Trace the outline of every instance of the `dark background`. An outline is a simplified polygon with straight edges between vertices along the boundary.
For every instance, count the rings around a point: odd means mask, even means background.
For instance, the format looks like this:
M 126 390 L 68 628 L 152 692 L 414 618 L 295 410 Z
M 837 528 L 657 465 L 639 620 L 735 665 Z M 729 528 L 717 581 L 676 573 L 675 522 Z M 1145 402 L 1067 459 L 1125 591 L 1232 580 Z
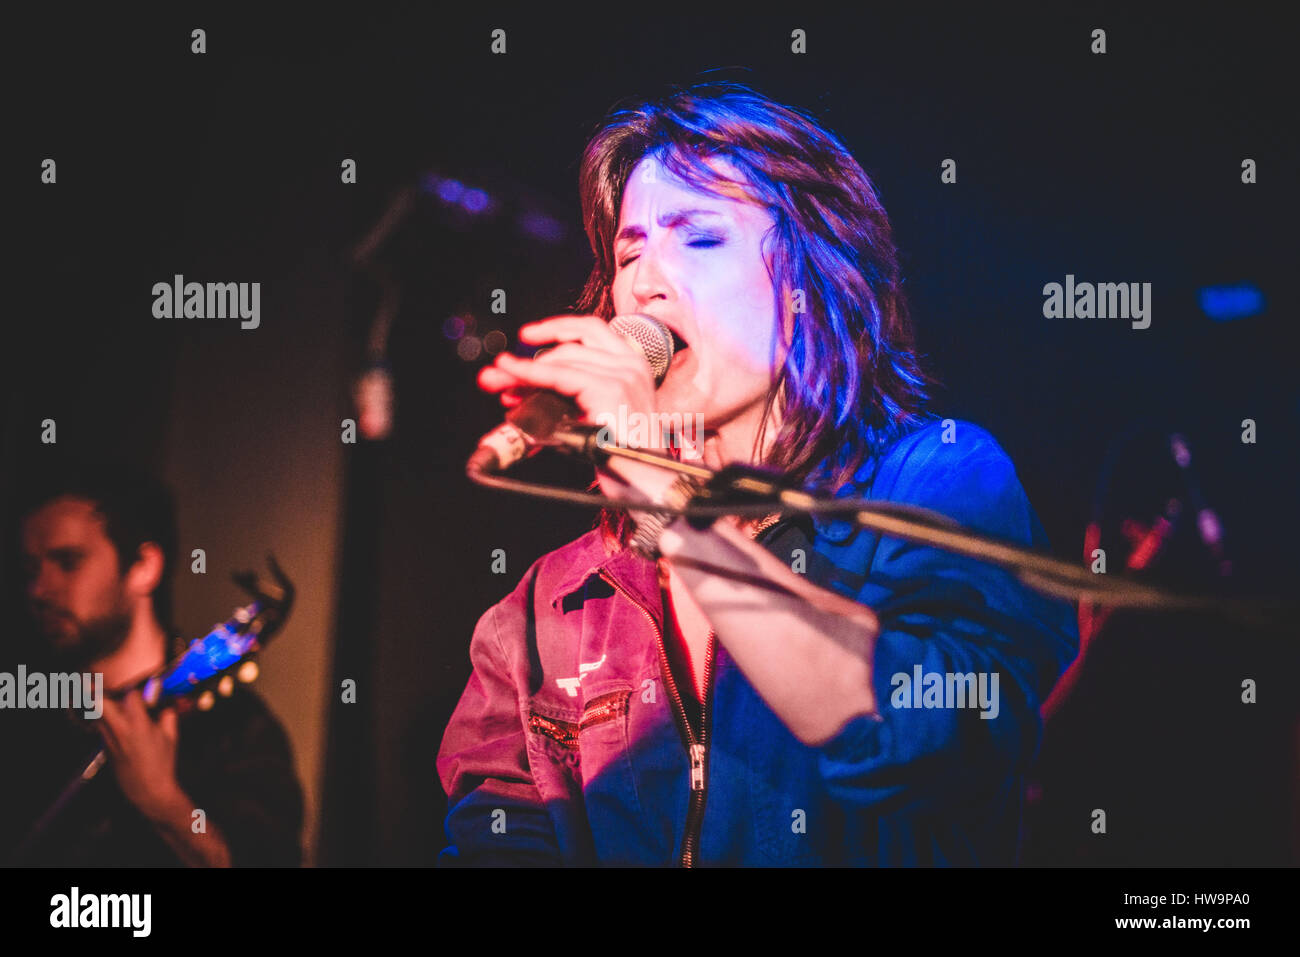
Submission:
M 171 477 L 193 523 L 217 504 L 237 523 L 241 503 L 321 531 L 299 559 L 321 628 L 285 629 L 263 693 L 289 725 L 310 796 L 312 861 L 323 864 L 427 864 L 439 849 L 445 804 L 433 767 L 441 730 L 468 676 L 467 644 L 477 618 L 541 555 L 589 528 L 590 514 L 480 490 L 463 479 L 464 458 L 501 412 L 473 383 L 484 359 L 462 360 L 443 325 L 454 314 L 503 331 L 572 307 L 592 262 L 579 223 L 577 164 L 586 140 L 615 101 L 709 78 L 736 80 L 807 111 L 842 138 L 875 181 L 897 228 L 921 350 L 944 383 L 935 409 L 988 427 L 1006 448 L 1059 556 L 1077 560 L 1107 444 L 1136 421 L 1164 422 L 1188 435 L 1204 495 L 1222 517 L 1239 587 L 1293 591 L 1299 401 L 1295 356 L 1295 132 L 1291 35 L 1258 11 L 1128 13 L 1116 8 L 828 13 L 714 17 L 638 6 L 578 12 L 299 15 L 241 19 L 206 13 L 40 15 L 15 23 L 8 181 L 16 199 L 5 345 L 4 485 L 41 454 L 40 419 L 56 418 L 62 449 L 144 463 Z M 1294 693 L 1272 684 L 1260 724 L 1237 727 L 1178 782 L 1151 780 L 1141 795 L 1152 822 L 1186 810 L 1191 822 L 1153 847 L 1132 840 L 1115 861 L 1225 863 L 1222 847 L 1244 848 L 1246 863 L 1283 859 L 1299 845 L 1283 799 L 1295 793 Z M 456 214 L 423 193 L 378 255 L 402 298 L 388 353 L 397 387 L 397 430 L 386 443 L 338 443 L 381 287 L 347 258 L 398 192 L 433 172 L 484 189 L 502 204 L 495 215 Z M 1190 736 L 1205 705 L 1163 665 L 1184 655 L 1178 633 L 1143 642 L 1162 628 L 1141 621 L 1109 673 L 1150 675 L 1140 691 L 1163 736 Z M 178 272 L 195 281 L 262 281 L 262 328 L 243 332 L 235 320 L 154 320 L 150 287 Z M 1121 320 L 1045 320 L 1042 287 L 1070 273 L 1079 281 L 1152 282 L 1153 324 L 1140 332 Z M 1210 636 L 1183 665 L 1191 677 L 1223 675 L 1222 648 L 1245 654 L 1227 680 L 1291 665 L 1290 646 L 1202 621 Z M 1203 285 L 1253 282 L 1268 299 L 1262 316 L 1212 323 L 1196 305 Z M 1264 823 L 1245 834 L 1194 813 L 1210 780 L 1245 808 L 1261 795 Z M 1132 712 L 1103 708 L 1070 747 L 1140 738 Z M 519 232 L 518 214 L 531 209 L 560 219 L 565 238 L 545 243 Z M 195 634 L 228 613 L 229 589 L 190 614 Z M 533 471 L 581 486 L 590 476 L 567 462 L 534 462 Z M 341 678 L 358 679 L 358 705 L 336 705 Z M 40 161 L 58 159 L 58 186 L 40 184 Z M 1055 864 L 1091 859 L 1058 840 Z M 207 29 L 207 54 L 190 54 L 192 28 Z M 339 183 L 342 159 L 357 160 L 357 185 Z M 808 53 L 790 53 L 790 30 L 807 30 Z M 1092 28 L 1107 29 L 1107 54 L 1090 53 Z M 507 30 L 507 55 L 488 52 L 495 27 Z M 1258 162 L 1258 184 L 1240 183 L 1244 157 Z M 944 158 L 958 161 L 958 183 L 939 182 Z M 1241 443 L 1241 419 L 1257 421 L 1257 444 Z M 494 288 L 509 295 L 504 317 L 489 312 Z M 491 573 L 492 549 L 506 549 L 507 574 Z M 1214 770 L 1223 753 L 1237 761 L 1230 773 Z M 6 620 L 21 621 L 10 590 Z

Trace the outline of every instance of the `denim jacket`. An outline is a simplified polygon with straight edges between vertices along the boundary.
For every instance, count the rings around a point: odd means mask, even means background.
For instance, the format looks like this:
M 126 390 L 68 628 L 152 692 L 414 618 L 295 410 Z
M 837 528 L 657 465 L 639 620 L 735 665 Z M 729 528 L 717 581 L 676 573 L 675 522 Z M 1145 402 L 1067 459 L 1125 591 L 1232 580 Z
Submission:
M 707 666 L 704 732 L 698 739 L 685 721 L 663 649 L 664 612 L 655 564 L 626 550 L 607 551 L 598 529 L 538 559 L 508 596 L 481 616 L 471 640 L 472 675 L 446 730 L 437 763 L 449 801 L 443 864 L 1004 865 L 1016 863 L 1023 779 L 1040 740 L 1039 704 L 1077 652 L 1074 607 L 1030 590 L 998 567 L 828 519 L 784 518 L 758 536 L 759 543 L 817 584 L 871 606 L 881 622 L 872 671 L 878 714 L 855 717 L 822 747 L 806 746 L 793 736 L 715 641 Z M 1021 545 L 1044 548 L 1047 539 L 1006 454 L 988 432 L 968 422 L 927 423 L 874 456 L 838 493 L 918 505 L 941 512 L 968 528 Z

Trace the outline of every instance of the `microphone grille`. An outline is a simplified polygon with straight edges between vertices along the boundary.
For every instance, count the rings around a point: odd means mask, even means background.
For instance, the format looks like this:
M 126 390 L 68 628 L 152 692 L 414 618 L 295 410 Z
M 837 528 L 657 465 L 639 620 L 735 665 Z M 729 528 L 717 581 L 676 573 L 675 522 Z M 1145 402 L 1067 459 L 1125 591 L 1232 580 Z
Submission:
M 666 375 L 674 350 L 672 334 L 662 323 L 652 317 L 642 314 L 629 314 L 614 317 L 610 322 L 610 327 L 615 331 L 629 340 L 640 349 L 650 366 L 657 387 Z

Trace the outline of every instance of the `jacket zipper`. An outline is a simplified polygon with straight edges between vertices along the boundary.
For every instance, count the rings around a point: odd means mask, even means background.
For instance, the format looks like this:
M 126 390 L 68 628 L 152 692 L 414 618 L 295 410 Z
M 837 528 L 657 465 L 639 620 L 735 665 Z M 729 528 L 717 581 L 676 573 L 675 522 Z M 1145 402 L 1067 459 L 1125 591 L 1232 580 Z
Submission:
M 662 630 L 651 612 L 620 586 L 602 569 L 599 576 L 631 601 L 646 617 L 655 630 L 662 674 L 669 693 L 679 730 L 686 739 L 691 767 L 690 778 L 690 795 L 682 843 L 678 861 L 680 867 L 694 867 L 707 792 L 707 744 L 712 687 L 711 676 L 716 637 L 710 633 L 704 673 L 705 692 L 701 718 L 701 735 L 697 738 L 686 716 L 684 705 L 670 669 Z
M 530 712 L 529 719 L 530 730 L 546 735 L 567 748 L 576 749 L 579 742 L 576 724 L 546 717 L 535 712 Z
M 588 703 L 580 718 L 578 729 L 583 730 L 591 726 L 619 716 L 626 710 L 631 692 L 612 692 L 601 696 Z
M 534 711 L 530 711 L 529 726 L 531 730 L 546 735 L 567 748 L 575 749 L 579 748 L 579 733 L 590 727 L 618 717 L 626 711 L 631 692 L 613 692 L 594 699 L 589 703 L 577 722 L 556 718 Z
M 684 867 L 693 867 L 698 849 L 706 797 L 706 764 L 710 717 L 710 704 L 712 693 L 711 673 L 716 639 L 712 630 L 709 635 L 704 672 L 704 699 L 701 716 L 699 741 L 690 745 L 691 767 L 691 797 L 684 834 L 680 865 Z M 690 723 L 684 721 L 688 728 Z

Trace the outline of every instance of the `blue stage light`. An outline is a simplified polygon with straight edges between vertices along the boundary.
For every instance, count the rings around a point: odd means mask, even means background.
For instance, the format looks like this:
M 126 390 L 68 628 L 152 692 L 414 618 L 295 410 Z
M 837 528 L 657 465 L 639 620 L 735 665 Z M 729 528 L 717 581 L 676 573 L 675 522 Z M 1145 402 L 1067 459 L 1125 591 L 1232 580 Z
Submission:
M 457 201 L 464 191 L 464 186 L 456 180 L 448 179 L 444 179 L 438 184 L 437 191 L 439 198 L 448 203 L 452 203 Z
M 489 204 L 489 197 L 484 191 L 477 189 L 471 189 L 466 191 L 460 201 L 462 206 L 467 210 L 473 213 L 479 213 L 485 210 Z
M 1262 291 L 1251 283 L 1240 283 L 1232 286 L 1215 286 L 1203 287 L 1198 294 L 1200 307 L 1207 317 L 1216 322 L 1230 321 L 1259 314 L 1263 311 L 1265 302 Z
M 519 216 L 519 226 L 527 234 L 541 240 L 549 242 L 557 242 L 563 239 L 566 231 L 563 223 L 545 214 L 530 209 Z

